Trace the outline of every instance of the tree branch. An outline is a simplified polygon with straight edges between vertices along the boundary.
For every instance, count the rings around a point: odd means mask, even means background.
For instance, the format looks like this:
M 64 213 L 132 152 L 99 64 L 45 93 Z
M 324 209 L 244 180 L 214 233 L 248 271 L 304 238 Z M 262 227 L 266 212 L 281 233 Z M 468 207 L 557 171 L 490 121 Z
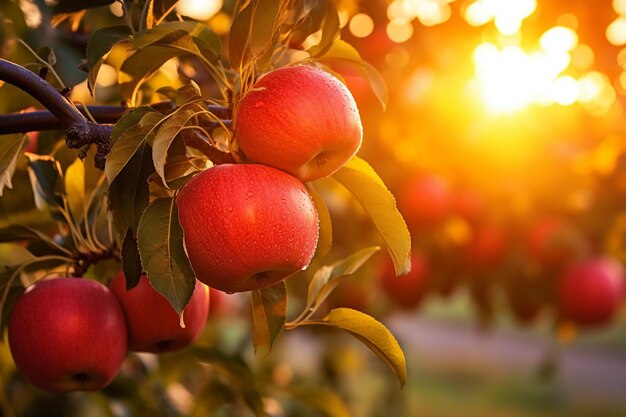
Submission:
M 95 162 L 99 168 L 104 169 L 104 161 L 109 150 L 109 140 L 111 132 L 111 126 L 97 124 L 90 121 L 60 92 L 45 80 L 29 70 L 21 66 L 0 58 L 0 80 L 7 82 L 26 92 L 38 101 L 52 113 L 58 120 L 60 124 L 66 131 L 66 143 L 69 148 L 80 148 L 93 144 L 97 147 Z
M 33 72 L 21 66 L 6 60 L 0 58 L 0 79 L 13 85 L 26 92 L 38 101 L 52 113 L 61 123 L 65 129 L 75 123 L 82 123 L 88 120 L 53 86 Z
M 104 169 L 105 159 L 110 150 L 110 137 L 112 129 L 111 123 L 117 122 L 129 108 L 122 106 L 99 106 L 87 107 L 87 112 L 81 105 L 80 110 L 58 90 L 44 79 L 31 71 L 19 65 L 0 58 L 0 80 L 7 82 L 26 92 L 49 110 L 14 114 L 0 116 L 0 134 L 27 132 L 63 128 L 66 133 L 66 143 L 69 148 L 82 148 L 95 144 L 97 148 L 95 163 L 98 168 Z M 219 118 L 225 118 L 230 116 L 231 110 L 226 107 L 209 105 L 208 109 Z M 172 102 L 160 102 L 153 105 L 155 109 L 164 113 L 172 108 Z M 92 122 L 84 116 L 88 112 L 97 122 Z M 206 127 L 210 129 L 217 126 L 217 122 L 210 122 Z M 225 120 L 221 122 L 228 126 L 231 120 Z
M 0 134 L 23 133 L 36 131 L 63 129 L 64 127 L 59 120 L 51 111 L 44 110 L 24 113 L 16 113 L 0 115 Z M 99 106 L 87 106 L 88 111 L 99 124 L 115 124 L 129 109 L 123 106 Z M 209 105 L 208 109 L 217 116 L 221 118 L 225 122 L 229 121 L 223 117 L 229 117 L 229 109 L 221 106 L 215 106 Z M 157 110 L 165 113 L 172 108 L 172 103 L 167 101 L 156 103 L 151 106 Z M 86 116 L 87 114 L 83 106 L 78 106 L 79 111 Z

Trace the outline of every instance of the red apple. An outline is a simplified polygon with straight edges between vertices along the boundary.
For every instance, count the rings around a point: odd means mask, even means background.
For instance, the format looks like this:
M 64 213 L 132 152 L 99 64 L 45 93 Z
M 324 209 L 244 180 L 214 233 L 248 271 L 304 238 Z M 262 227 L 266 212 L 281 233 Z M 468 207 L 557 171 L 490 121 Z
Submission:
M 391 49 L 398 45 L 389 38 L 385 26 L 381 27 L 375 27 L 371 34 L 364 38 L 355 38 L 350 41 L 359 51 L 361 55 L 366 61 L 374 64 L 379 62 L 383 62 L 386 54 Z
M 545 281 L 538 277 L 530 279 L 521 274 L 510 276 L 505 280 L 504 285 L 505 295 L 512 313 L 519 323 L 526 325 L 531 324 L 537 317 L 543 308 L 545 297 Z
M 218 290 L 214 289 L 211 292 L 211 301 L 209 307 L 209 313 L 210 317 L 214 317 L 216 315 L 220 315 L 228 312 L 231 308 L 230 301 L 228 298 L 230 295 Z
M 399 195 L 399 203 L 401 212 L 403 213 L 408 223 L 420 225 L 432 225 L 440 222 L 450 215 L 452 206 L 452 191 L 449 183 L 444 178 L 434 174 L 421 174 L 411 180 Z
M 495 224 L 487 223 L 476 226 L 469 241 L 465 243 L 461 249 L 461 261 L 464 265 L 476 268 L 486 268 L 494 266 L 503 261 L 507 250 L 507 233 L 503 228 Z
M 223 164 L 209 169 L 195 176 L 183 187 L 178 196 L 179 219 L 184 231 L 184 239 L 190 261 L 198 279 L 211 287 L 228 293 L 246 291 L 272 285 L 307 267 L 313 256 L 317 244 L 319 220 L 315 207 L 304 185 L 296 178 L 282 171 L 265 165 Z
M 470 189 L 459 189 L 454 193 L 453 202 L 453 211 L 459 216 L 469 222 L 473 223 L 479 221 L 484 211 L 484 204 L 482 198 L 477 191 Z
M 376 97 L 373 92 L 367 79 L 359 72 L 355 66 L 341 62 L 331 64 L 331 70 L 340 75 L 343 81 L 355 100 L 359 108 L 371 101 L 375 101 Z
M 598 256 L 586 259 L 575 263 L 566 269 L 560 278 L 557 295 L 561 312 L 565 318 L 583 325 L 599 325 L 608 323 L 616 314 L 624 298 L 624 268 L 617 260 L 607 257 Z
M 38 143 L 39 131 L 34 131 L 26 133 L 28 137 L 27 142 L 28 140 L 26 147 L 24 148 L 24 152 L 35 153 L 37 153 L 38 147 Z
M 128 329 L 128 344 L 130 350 L 157 353 L 179 350 L 191 344 L 198 338 L 206 323 L 209 309 L 209 288 L 201 282 L 197 281 L 191 298 L 184 311 L 183 316 L 185 327 L 181 327 L 179 317 L 167 300 L 152 287 L 146 275 L 142 275 L 137 285 L 130 290 L 126 291 L 126 282 L 124 274 L 121 272 L 112 280 L 111 289 L 120 302 L 126 318 Z
M 430 263 L 428 257 L 423 253 L 414 250 L 411 256 L 411 271 L 407 274 L 403 276 L 397 277 L 393 265 L 391 261 L 386 262 L 383 272 L 380 275 L 380 283 L 384 292 L 394 304 L 404 309 L 411 309 L 417 306 L 423 298 L 427 290 L 430 273 Z
M 567 224 L 564 220 L 557 217 L 543 217 L 535 220 L 530 226 L 527 232 L 525 240 L 526 249 L 529 255 L 541 263 L 548 266 L 557 266 L 566 264 L 574 258 L 582 243 L 582 238 L 573 227 Z
M 269 165 L 288 172 L 306 182 L 330 175 L 346 163 L 359 149 L 362 138 L 362 126 L 356 103 L 345 85 L 332 75 L 315 67 L 302 65 L 284 67 L 266 74 L 260 78 L 238 104 L 236 108 L 234 133 L 237 144 L 250 161 Z
M 66 392 L 80 390 L 98 390 L 109 384 L 118 373 L 127 351 L 127 328 L 122 310 L 116 298 L 104 285 L 92 280 L 75 278 L 59 278 L 39 282 L 29 288 L 16 304 L 10 318 L 8 327 L 9 345 L 15 364 L 26 379 L 39 388 L 53 392 Z
M 25 148 L 24 147 L 24 152 L 37 153 L 38 147 L 38 143 L 39 131 L 31 131 L 27 133 L 27 144 Z M 37 110 L 34 106 L 30 106 L 20 111 L 20 113 L 29 113 Z
M 369 311 L 372 305 L 372 291 L 365 285 L 356 283 L 352 281 L 344 281 L 331 293 L 329 305 L 333 307 L 331 308 L 343 307 L 365 312 Z

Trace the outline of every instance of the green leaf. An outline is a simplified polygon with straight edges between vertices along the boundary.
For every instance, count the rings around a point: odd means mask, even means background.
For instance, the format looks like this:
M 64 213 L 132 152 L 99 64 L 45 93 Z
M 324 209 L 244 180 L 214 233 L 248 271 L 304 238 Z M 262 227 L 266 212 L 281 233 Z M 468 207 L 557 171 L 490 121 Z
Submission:
M 298 399 L 320 411 L 327 417 L 350 417 L 353 415 L 342 397 L 332 389 L 320 386 L 316 387 L 294 386 L 289 386 L 289 393 Z
M 325 1 L 325 8 L 319 7 L 320 11 L 323 11 L 323 21 L 319 27 L 322 35 L 319 43 L 309 48 L 307 52 L 313 57 L 321 55 L 327 52 L 332 46 L 339 36 L 340 28 L 340 22 L 335 3 L 332 1 Z
M 395 199 L 378 175 L 368 163 L 358 157 L 354 157 L 332 176 L 350 191 L 368 213 L 381 235 L 392 258 L 397 276 L 408 273 L 411 267 L 410 262 L 411 237 L 405 221 L 397 208 Z
M 186 351 L 191 355 L 201 361 L 210 363 L 224 373 L 233 386 L 237 387 L 237 391 L 241 394 L 253 413 L 258 417 L 268 417 L 264 409 L 262 397 L 256 385 L 257 379 L 249 367 L 240 356 L 227 355 L 215 348 L 196 346 L 192 346 Z
M 289 43 L 299 48 L 305 40 L 311 35 L 321 30 L 327 15 L 329 6 L 335 8 L 334 4 L 329 5 L 329 3 L 334 3 L 334 0 L 316 0 L 312 1 L 308 1 L 294 2 L 290 10 L 291 14 L 290 18 L 286 23 L 289 27 L 290 31 L 289 36 Z
M 183 310 L 192 296 L 195 284 L 195 275 L 188 260 L 184 244 L 183 230 L 179 223 L 177 207 L 174 198 L 156 199 L 147 207 L 142 216 L 137 231 L 137 244 L 141 258 L 141 262 L 153 287 L 168 300 L 181 319 L 181 324 Z
M 35 199 L 35 203 L 38 209 L 43 210 L 49 208 L 52 215 L 56 220 L 65 222 L 66 220 L 59 212 L 60 208 L 64 206 L 63 197 L 63 176 L 60 163 L 50 156 L 43 156 L 27 153 L 28 161 L 28 170 Z
M 159 44 L 163 45 L 172 40 L 168 36 L 175 32 L 184 32 L 192 38 L 200 40 L 209 48 L 213 51 L 216 56 L 220 54 L 221 42 L 218 36 L 206 25 L 192 21 L 174 21 L 163 23 L 150 29 L 145 30 L 133 35 L 132 48 L 138 50 L 154 44 Z
M 5 187 L 11 189 L 12 187 L 12 178 L 16 168 L 18 157 L 22 155 L 27 142 L 27 135 L 11 135 L 13 136 L 3 137 L 0 143 L 0 198 L 2 195 Z
M 148 178 L 154 171 L 149 146 L 144 142 L 140 146 L 129 162 L 109 187 L 109 194 L 111 206 L 120 232 L 124 232 L 126 227 L 130 227 L 133 232 L 137 234 L 137 229 L 143 212 L 148 205 L 150 196 Z
M 123 63 L 121 70 L 130 76 L 132 80 L 122 85 L 124 91 L 128 96 L 136 87 L 136 86 L 144 81 L 160 68 L 165 62 L 172 58 L 184 55 L 190 55 L 203 58 L 203 63 L 207 64 L 207 69 L 217 82 L 221 78 L 215 75 L 219 72 L 220 63 L 218 56 L 212 50 L 210 44 L 211 40 L 207 40 L 193 37 L 185 30 L 176 30 L 163 36 L 147 46 L 143 46 L 139 49 Z M 136 42 L 135 44 L 143 45 L 143 42 Z
M 256 350 L 263 347 L 270 351 L 276 338 L 281 331 L 285 322 L 287 305 L 287 295 L 285 282 L 282 281 L 270 287 L 267 287 L 252 291 L 251 295 L 252 299 L 253 337 L 253 342 Z
M 174 139 L 185 125 L 196 115 L 196 111 L 189 109 L 184 109 L 179 111 L 162 124 L 155 136 L 153 142 L 152 153 L 155 169 L 166 185 L 165 167 L 168 151 Z
M 374 246 L 359 251 L 344 259 L 336 262 L 330 265 L 324 266 L 317 270 L 308 286 L 307 307 L 319 306 L 330 294 L 341 281 L 341 279 L 353 274 L 374 254 L 381 249 L 380 247 Z
M 80 11 L 86 9 L 104 6 L 111 4 L 117 0 L 59 0 L 54 6 L 54 13 L 72 13 Z
M 67 169 L 64 176 L 66 199 L 74 220 L 78 223 L 83 218 L 85 211 L 85 166 L 83 161 L 78 157 Z
M 29 250 L 17 244 L 7 243 L 0 243 L 0 266 L 4 268 L 8 267 L 12 267 L 27 262 L 33 261 L 35 257 Z
M 44 233 L 30 227 L 19 225 L 11 225 L 6 227 L 0 228 L 0 242 L 14 242 L 26 240 L 42 243 L 49 247 L 49 254 L 58 253 L 70 254 L 67 249 L 63 248 L 50 237 Z
M 108 56 L 112 48 L 118 43 L 130 39 L 131 31 L 127 25 L 122 26 L 112 26 L 99 29 L 92 33 L 87 44 L 86 52 L 87 64 L 89 69 L 88 80 L 88 87 L 92 95 L 99 70 L 102 64 Z
M 331 217 L 327 206 L 324 200 L 315 187 L 313 183 L 305 184 L 317 211 L 319 220 L 319 236 L 315 256 L 321 258 L 329 253 L 332 247 L 333 233 Z
M 168 59 L 183 55 L 191 55 L 199 58 L 216 82 L 221 86 L 224 76 L 221 59 L 221 39 L 205 25 L 197 22 L 185 21 L 181 22 L 168 22 L 136 34 L 133 38 L 132 48 L 137 51 L 122 64 L 122 71 L 130 75 L 133 80 L 122 84 L 123 91 L 128 96 L 136 87 L 160 68 Z
M 125 61 L 121 68 L 122 71 L 130 76 L 131 80 L 120 85 L 123 91 L 124 97 L 130 97 L 132 93 L 138 85 L 142 83 L 159 70 L 164 63 L 173 58 L 192 53 L 182 46 L 178 49 L 169 46 L 157 45 L 152 45 L 137 51 Z M 187 36 L 188 41 L 193 43 L 189 37 Z M 172 45 L 176 45 L 173 40 Z
M 204 157 L 191 157 L 187 155 L 171 155 L 171 151 L 167 159 L 167 163 L 165 166 L 165 177 L 164 181 L 170 189 L 174 190 L 181 189 L 192 176 L 196 173 L 203 171 L 207 168 L 207 159 Z
M 244 65 L 249 59 L 250 52 L 249 42 L 251 25 L 254 7 L 254 3 L 252 2 L 234 16 L 229 33 L 228 44 L 230 65 L 232 69 L 241 74 Z
M 37 55 L 45 61 L 51 66 L 52 66 L 56 65 L 57 61 L 57 60 L 56 56 L 54 52 L 50 47 L 46 46 L 45 47 L 39 48 L 37 51 Z
M 155 109 L 149 106 L 142 106 L 135 108 L 131 109 L 122 116 L 115 124 L 112 129 L 110 141 L 113 145 L 127 130 L 134 128 L 139 124 L 141 120 L 146 114 L 151 112 L 155 112 Z
M 278 39 L 278 32 L 279 14 L 281 10 L 282 0 L 258 0 L 253 2 L 255 5 L 251 22 L 250 35 L 250 48 L 253 55 L 258 62 L 264 61 L 263 67 L 268 64 L 276 46 Z
M 141 107 L 132 110 L 121 118 L 113 129 L 112 136 L 113 145 L 111 150 L 106 159 L 105 172 L 109 185 L 118 175 L 145 141 L 150 139 L 154 134 L 156 125 L 165 117 L 160 113 L 148 107 Z
M 123 272 L 126 280 L 126 289 L 129 290 L 135 287 L 138 283 L 143 271 L 136 240 L 134 235 L 132 229 L 128 228 L 123 240 L 121 251 Z
M 348 43 L 340 39 L 336 39 L 328 49 L 316 60 L 331 67 L 335 63 L 340 63 L 352 68 L 359 72 L 369 83 L 370 87 L 385 110 L 388 102 L 388 90 L 383 78 L 373 66 L 362 59 L 356 49 Z
M 310 320 L 305 324 L 318 324 L 331 326 L 345 330 L 365 344 L 385 362 L 396 374 L 400 382 L 401 386 L 405 385 L 407 377 L 406 370 L 406 362 L 404 354 L 400 346 L 394 337 L 384 325 L 368 315 L 359 311 L 347 308 L 337 308 L 330 311 L 328 315 L 320 320 Z

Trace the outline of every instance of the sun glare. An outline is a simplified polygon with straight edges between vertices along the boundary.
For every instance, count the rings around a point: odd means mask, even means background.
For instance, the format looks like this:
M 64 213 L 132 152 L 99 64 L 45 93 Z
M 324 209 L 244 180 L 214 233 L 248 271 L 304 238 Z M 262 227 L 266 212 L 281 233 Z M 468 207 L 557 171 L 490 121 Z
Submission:
M 408 24 L 416 18 L 422 25 L 429 27 L 444 23 L 450 19 L 451 15 L 451 9 L 450 4 L 456 0 L 394 0 L 389 5 L 387 9 L 387 15 L 390 21 L 397 27 Z
M 605 109 L 612 103 L 611 87 L 592 74 L 584 74 L 578 79 L 564 73 L 572 64 L 581 67 L 572 59 L 580 53 L 578 36 L 573 29 L 562 26 L 555 26 L 543 33 L 539 40 L 539 48 L 529 53 L 518 46 L 507 46 L 501 49 L 494 44 L 486 42 L 477 46 L 474 51 L 475 80 L 482 99 L 489 111 L 496 113 L 509 113 L 523 108 L 531 104 L 568 106 L 577 102 Z M 604 105 L 598 106 L 599 101 L 603 101 Z M 592 56 L 585 61 L 593 60 Z
M 512 35 L 518 32 L 524 19 L 530 16 L 536 9 L 536 0 L 477 0 L 467 6 L 464 13 L 464 17 L 467 22 L 474 26 L 481 26 L 493 20 L 498 31 L 504 35 Z
M 208 20 L 219 12 L 223 5 L 223 0 L 180 0 L 177 6 L 177 10 L 180 14 L 191 17 L 198 20 Z

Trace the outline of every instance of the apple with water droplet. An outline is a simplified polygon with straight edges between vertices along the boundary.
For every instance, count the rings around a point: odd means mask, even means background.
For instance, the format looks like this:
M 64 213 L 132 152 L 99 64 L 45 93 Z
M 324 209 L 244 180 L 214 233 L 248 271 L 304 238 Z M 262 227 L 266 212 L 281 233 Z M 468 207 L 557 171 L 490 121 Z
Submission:
M 560 277 L 557 290 L 558 302 L 563 317 L 582 325 L 600 325 L 608 323 L 617 313 L 624 298 L 625 283 L 624 278 L 624 268 L 620 262 L 612 258 L 604 256 L 597 256 L 585 259 L 569 266 Z
M 110 287 L 122 306 L 128 327 L 128 350 L 157 353 L 179 350 L 192 344 L 200 335 L 206 323 L 209 309 L 209 288 L 197 280 L 192 296 L 184 310 L 183 317 L 185 328 L 181 327 L 179 317 L 167 300 L 152 287 L 146 275 L 141 276 L 136 286 L 127 291 L 125 275 L 120 271 L 113 280 Z
M 108 385 L 118 373 L 127 352 L 127 327 L 123 312 L 116 298 L 107 287 L 93 280 L 74 278 L 58 278 L 39 282 L 28 288 L 24 295 L 18 300 L 12 312 L 8 326 L 8 335 L 11 354 L 18 369 L 33 385 L 50 392 L 88 391 L 101 389 Z
M 317 212 L 304 184 L 296 178 L 280 170 L 268 166 L 255 164 L 223 164 L 208 169 L 192 178 L 181 190 L 177 198 L 180 222 L 184 232 L 184 240 L 190 262 L 198 279 L 211 287 L 228 293 L 248 291 L 272 285 L 307 267 L 313 256 L 317 245 L 319 222 Z
M 343 166 L 359 149 L 362 139 L 362 126 L 357 106 L 349 90 L 334 76 L 318 68 L 311 66 L 298 65 L 284 67 L 263 75 L 237 104 L 234 122 L 234 137 L 239 147 L 250 161 L 268 165 L 281 169 L 306 182 L 330 175 Z

